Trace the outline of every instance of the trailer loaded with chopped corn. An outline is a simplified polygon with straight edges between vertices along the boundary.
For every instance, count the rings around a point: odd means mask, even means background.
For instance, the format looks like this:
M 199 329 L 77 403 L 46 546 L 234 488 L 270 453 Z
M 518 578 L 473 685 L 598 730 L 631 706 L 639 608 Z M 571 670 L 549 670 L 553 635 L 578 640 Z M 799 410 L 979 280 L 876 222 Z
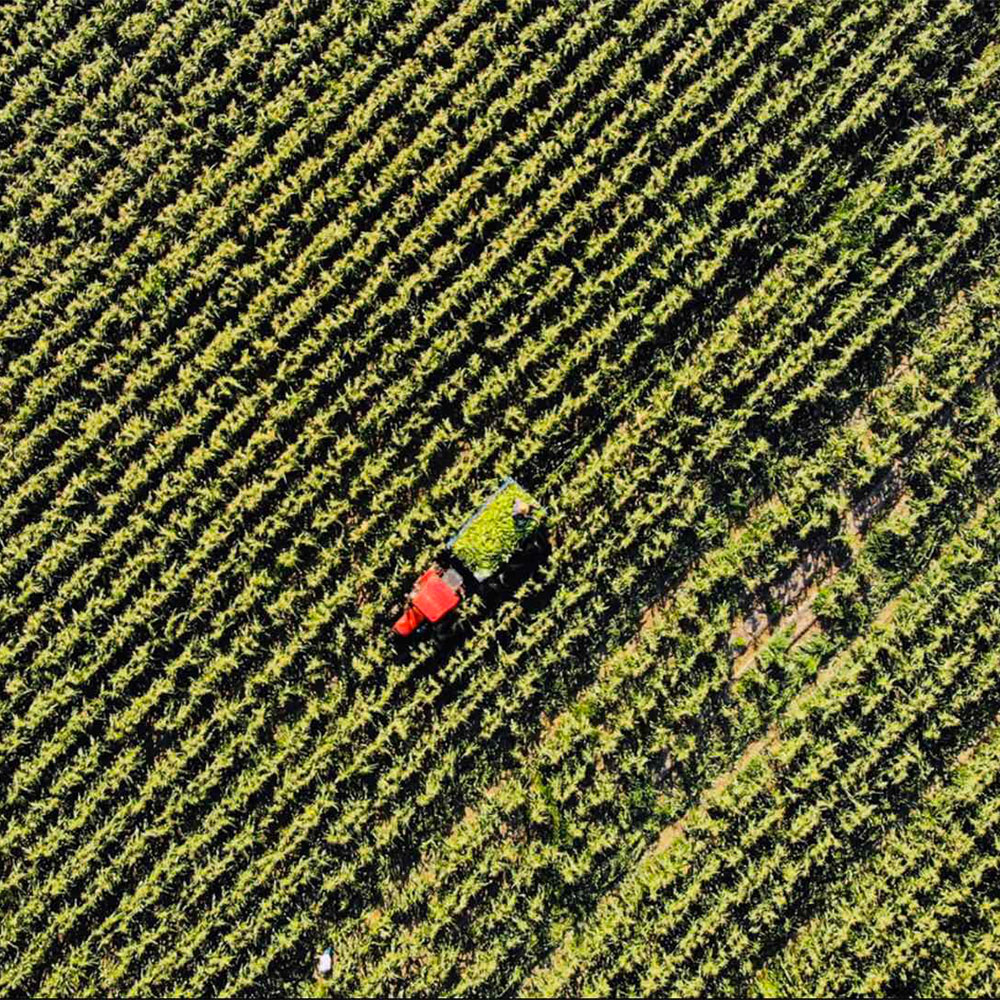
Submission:
M 537 500 L 513 479 L 507 476 L 499 486 L 462 525 L 446 544 L 452 564 L 445 567 L 434 564 L 419 577 L 409 595 L 406 608 L 392 627 L 399 636 L 408 637 L 429 623 L 437 623 L 458 605 L 465 593 L 466 579 L 463 572 L 471 575 L 477 583 L 487 580 L 517 553 L 542 525 L 546 513 Z

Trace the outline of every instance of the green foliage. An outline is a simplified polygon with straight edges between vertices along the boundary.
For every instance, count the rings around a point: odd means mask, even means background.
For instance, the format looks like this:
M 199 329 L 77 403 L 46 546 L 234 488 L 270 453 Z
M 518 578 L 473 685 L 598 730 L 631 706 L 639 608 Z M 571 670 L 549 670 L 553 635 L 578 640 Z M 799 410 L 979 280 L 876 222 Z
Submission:
M 997 14 L 990 3 L 610 0 L 219 4 L 196 0 L 85 4 L 12 2 L 0 11 L 8 44 L 0 57 L 0 743 L 5 808 L 0 819 L 0 983 L 8 995 L 828 995 L 996 995 L 998 627 L 998 183 L 1000 179 Z M 529 571 L 467 597 L 457 628 L 397 649 L 386 626 L 410 576 L 451 533 L 439 512 L 463 510 L 500 469 L 526 476 L 549 506 L 551 549 Z M 520 544 L 508 492 L 465 532 L 455 550 L 472 568 L 497 569 Z M 336 964 L 325 982 L 313 979 L 311 958 L 331 945 Z
M 462 528 L 452 546 L 455 555 L 474 571 L 482 576 L 491 574 L 509 560 L 531 534 L 540 527 L 544 515 L 539 504 L 515 482 L 504 486 L 470 522 Z M 519 500 L 534 506 L 529 516 L 520 519 L 513 516 L 513 506 Z

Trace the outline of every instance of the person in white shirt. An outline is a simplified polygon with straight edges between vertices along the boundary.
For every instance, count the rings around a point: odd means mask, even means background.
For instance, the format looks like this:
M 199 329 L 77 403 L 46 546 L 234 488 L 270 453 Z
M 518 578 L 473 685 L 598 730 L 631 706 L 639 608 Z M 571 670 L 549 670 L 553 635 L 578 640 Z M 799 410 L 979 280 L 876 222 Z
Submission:
M 333 960 L 331 949 L 327 947 L 319 957 L 317 965 L 317 976 L 325 976 L 332 970 Z

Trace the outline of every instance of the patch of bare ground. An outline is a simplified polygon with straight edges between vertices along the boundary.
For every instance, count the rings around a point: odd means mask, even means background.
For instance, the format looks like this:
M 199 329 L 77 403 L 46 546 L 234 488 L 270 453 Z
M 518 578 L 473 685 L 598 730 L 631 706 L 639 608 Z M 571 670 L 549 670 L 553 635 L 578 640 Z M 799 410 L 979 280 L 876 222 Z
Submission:
M 731 645 L 741 639 L 748 644 L 743 652 L 734 659 L 732 666 L 732 680 L 737 680 L 753 665 L 760 649 L 775 632 L 789 627 L 793 629 L 790 648 L 821 629 L 817 617 L 813 610 L 813 602 L 820 589 L 839 572 L 839 567 L 835 567 L 818 581 L 813 583 L 803 595 L 799 604 L 790 614 L 786 614 L 773 628 L 766 622 L 763 630 L 752 635 L 741 629 L 742 622 L 735 628 L 731 637 Z
M 851 563 L 860 551 L 865 537 L 875 522 L 884 516 L 905 512 L 904 463 L 898 459 L 845 511 L 842 538 L 851 554 L 847 560 L 835 561 L 830 551 L 819 547 L 807 551 L 789 573 L 777 583 L 763 590 L 745 615 L 734 624 L 730 638 L 730 648 L 738 652 L 733 662 L 732 679 L 736 680 L 753 665 L 757 653 L 778 631 L 793 628 L 791 646 L 798 644 L 821 629 L 812 608 L 817 594 Z M 871 451 L 874 434 L 868 418 L 870 401 L 857 408 L 848 423 L 860 432 L 860 445 Z M 907 354 L 899 360 L 883 384 L 890 385 L 912 369 L 911 357 Z M 777 616 L 772 611 L 776 606 L 782 609 Z
M 960 767 L 966 765 L 979 750 L 992 739 L 995 738 L 996 728 L 1000 723 L 1000 712 L 993 717 L 992 724 L 987 727 L 980 735 L 980 736 L 963 749 L 955 758 L 955 766 Z
M 764 735 L 749 744 L 731 768 L 720 775 L 702 791 L 697 803 L 687 810 L 685 814 L 669 826 L 663 829 L 649 853 L 653 854 L 660 853 L 683 834 L 689 817 L 693 811 L 706 805 L 710 800 L 715 799 L 744 771 L 751 761 L 766 751 L 775 749 L 780 744 L 780 733 L 777 723 L 773 723 Z M 786 714 L 819 688 L 828 683 L 849 658 L 851 652 L 861 637 L 859 636 L 839 654 L 807 684 L 799 691 L 786 710 Z M 887 603 L 872 622 L 872 626 L 884 624 L 891 619 L 899 603 L 899 596 Z
M 805 552 L 792 569 L 779 581 L 760 592 L 748 611 L 734 624 L 730 637 L 730 648 L 740 651 L 733 664 L 733 680 L 750 667 L 756 653 L 778 631 L 794 625 L 793 645 L 815 633 L 819 626 L 811 609 L 817 593 L 850 564 L 850 559 L 837 562 L 829 549 L 818 546 Z M 847 545 L 852 559 L 859 552 L 865 536 L 876 521 L 887 515 L 906 512 L 906 497 L 903 490 L 904 464 L 898 459 L 846 510 L 841 538 Z M 625 649 L 635 648 L 644 633 L 661 614 L 668 612 L 675 602 L 669 595 L 648 606 L 640 613 L 638 630 Z M 908 359 L 904 359 L 894 372 L 894 376 L 907 369 Z M 732 539 L 736 540 L 746 527 L 738 526 L 732 532 Z M 751 517 L 759 515 L 772 500 L 755 509 Z M 771 611 L 774 607 L 783 609 L 778 616 Z
M 760 593 L 750 611 L 734 625 L 730 637 L 730 648 L 739 651 L 733 660 L 732 679 L 736 680 L 752 666 L 759 651 L 777 632 L 792 629 L 791 648 L 819 631 L 821 626 L 813 609 L 817 594 L 851 563 L 849 559 L 837 563 L 828 550 L 818 548 L 806 552 L 786 576 Z M 843 538 L 847 543 L 852 558 L 856 556 L 866 535 L 875 521 L 894 514 L 905 513 L 907 500 L 903 487 L 903 465 L 897 461 L 845 512 Z M 783 608 L 779 616 L 768 611 L 775 607 Z
M 776 746 L 779 741 L 778 725 L 772 724 L 765 735 L 750 743 L 731 769 L 719 775 L 702 793 L 699 804 L 703 804 L 710 798 L 716 798 L 726 789 L 751 760 L 767 747 Z M 651 853 L 660 853 L 683 834 L 686 828 L 686 821 L 690 811 L 662 830 Z

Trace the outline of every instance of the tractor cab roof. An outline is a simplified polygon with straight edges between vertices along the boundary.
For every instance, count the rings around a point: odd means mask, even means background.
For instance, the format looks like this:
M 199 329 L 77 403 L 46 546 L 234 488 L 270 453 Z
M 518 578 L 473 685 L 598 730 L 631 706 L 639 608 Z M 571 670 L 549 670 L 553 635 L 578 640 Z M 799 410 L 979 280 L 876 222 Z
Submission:
M 431 622 L 436 622 L 459 604 L 459 596 L 433 569 L 425 572 L 418 581 L 418 591 L 412 602 L 424 616 Z

